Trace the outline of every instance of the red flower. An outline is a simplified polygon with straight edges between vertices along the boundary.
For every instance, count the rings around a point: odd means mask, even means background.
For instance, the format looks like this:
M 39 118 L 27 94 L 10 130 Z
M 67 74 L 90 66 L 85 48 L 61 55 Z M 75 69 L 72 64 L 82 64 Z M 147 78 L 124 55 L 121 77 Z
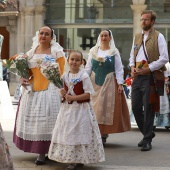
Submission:
M 142 61 L 143 66 L 146 62 L 145 60 L 142 60 Z
M 131 86 L 132 85 L 132 81 L 133 79 L 134 78 L 130 77 L 126 79 L 125 82 L 126 86 Z
M 139 66 L 138 67 L 140 70 L 146 62 L 145 60 L 142 60 Z

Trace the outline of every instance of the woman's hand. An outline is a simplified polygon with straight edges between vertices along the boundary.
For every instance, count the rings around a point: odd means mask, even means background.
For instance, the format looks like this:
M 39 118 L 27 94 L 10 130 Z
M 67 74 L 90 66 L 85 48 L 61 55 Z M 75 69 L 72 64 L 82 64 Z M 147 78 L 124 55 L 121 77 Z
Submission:
M 169 94 L 170 90 L 169 92 L 169 87 L 166 83 L 166 94 Z
M 61 96 L 64 97 L 65 97 L 66 93 L 65 89 L 63 88 L 61 88 L 60 91 Z
M 119 84 L 118 87 L 118 93 L 121 94 L 123 90 L 123 88 L 122 84 Z
M 27 86 L 30 85 L 29 80 L 30 79 L 26 79 L 22 77 L 20 79 L 20 83 L 26 90 L 27 88 Z

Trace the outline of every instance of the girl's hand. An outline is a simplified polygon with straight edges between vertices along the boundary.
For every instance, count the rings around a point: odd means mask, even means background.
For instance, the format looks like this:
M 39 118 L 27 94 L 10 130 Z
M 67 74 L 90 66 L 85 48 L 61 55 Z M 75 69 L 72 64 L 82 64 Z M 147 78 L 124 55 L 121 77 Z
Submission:
M 65 97 L 66 101 L 70 102 L 73 101 L 73 96 L 72 96 L 68 94 L 66 94 Z
M 22 77 L 20 79 L 20 83 L 26 90 L 27 88 L 27 86 L 30 85 L 29 80 L 30 79 L 26 79 Z
M 119 84 L 118 88 L 118 92 L 120 95 L 123 91 L 123 87 L 122 84 Z
M 61 96 L 64 97 L 65 97 L 66 93 L 65 89 L 63 88 L 61 88 L 60 91 Z

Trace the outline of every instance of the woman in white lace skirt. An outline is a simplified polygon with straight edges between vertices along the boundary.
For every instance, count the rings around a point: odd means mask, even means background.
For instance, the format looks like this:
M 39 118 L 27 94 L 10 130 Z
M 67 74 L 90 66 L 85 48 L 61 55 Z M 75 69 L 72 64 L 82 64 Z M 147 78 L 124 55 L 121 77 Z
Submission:
M 25 152 L 29 152 L 39 154 L 38 158 L 35 162 L 36 165 L 43 165 L 45 162 L 45 156 L 48 152 L 51 140 L 52 135 L 52 131 L 54 127 L 56 121 L 60 106 L 61 101 L 60 99 L 60 95 L 57 88 L 54 84 L 51 83 L 41 74 L 38 61 L 42 60 L 46 57 L 58 63 L 60 68 L 60 73 L 62 74 L 64 69 L 65 59 L 63 49 L 56 41 L 54 32 L 51 28 L 47 26 L 43 26 L 37 33 L 33 40 L 33 45 L 31 50 L 27 52 L 27 59 L 30 71 L 30 81 L 21 77 L 20 82 L 24 89 L 19 103 L 16 118 L 13 141 L 17 147 Z M 27 88 L 27 85 L 31 86 L 31 91 L 29 92 L 24 88 Z

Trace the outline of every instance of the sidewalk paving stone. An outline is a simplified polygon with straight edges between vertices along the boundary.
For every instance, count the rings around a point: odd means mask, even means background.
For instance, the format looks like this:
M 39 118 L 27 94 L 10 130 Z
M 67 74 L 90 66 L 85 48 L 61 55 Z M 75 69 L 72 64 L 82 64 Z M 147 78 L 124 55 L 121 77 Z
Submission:
M 148 152 L 141 152 L 137 145 L 140 140 L 142 136 L 138 130 L 137 127 L 133 126 L 131 131 L 123 133 L 110 135 L 107 141 L 106 148 L 105 146 L 106 161 L 101 163 L 85 165 L 85 166 L 81 168 L 77 168 L 77 170 L 170 170 L 170 130 L 168 131 L 163 128 L 156 129 L 156 136 L 153 141 L 153 149 Z M 14 145 L 12 140 L 13 136 L 13 132 L 14 124 L 15 120 L 13 114 L 12 116 L 8 115 L 8 119 L 3 119 L 2 120 L 0 116 L 0 121 L 5 134 L 6 138 L 14 164 L 15 170 L 65 170 L 68 164 L 64 164 L 55 162 L 50 160 L 46 161 L 46 165 L 38 166 L 33 162 L 37 159 L 37 154 L 27 153 L 20 150 Z M 17 106 L 15 101 L 13 107 L 16 113 Z M 8 112 L 4 114 L 9 114 Z M 13 97 L 10 98 L 13 100 Z

